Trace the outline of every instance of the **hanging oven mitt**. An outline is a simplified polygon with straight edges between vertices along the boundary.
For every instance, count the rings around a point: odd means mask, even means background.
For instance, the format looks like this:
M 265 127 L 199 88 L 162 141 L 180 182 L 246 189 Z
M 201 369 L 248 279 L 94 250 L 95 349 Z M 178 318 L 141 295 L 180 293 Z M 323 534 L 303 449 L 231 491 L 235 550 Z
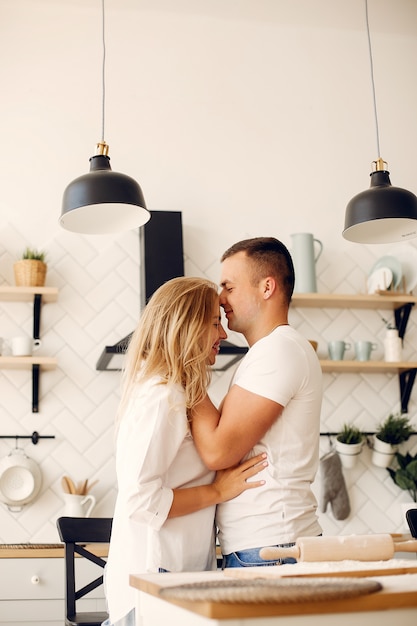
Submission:
M 321 512 L 325 513 L 330 501 L 333 514 L 336 520 L 344 520 L 350 515 L 350 505 L 348 493 L 342 471 L 341 461 L 336 451 L 332 450 L 320 459 L 321 481 L 321 501 L 320 506 Z

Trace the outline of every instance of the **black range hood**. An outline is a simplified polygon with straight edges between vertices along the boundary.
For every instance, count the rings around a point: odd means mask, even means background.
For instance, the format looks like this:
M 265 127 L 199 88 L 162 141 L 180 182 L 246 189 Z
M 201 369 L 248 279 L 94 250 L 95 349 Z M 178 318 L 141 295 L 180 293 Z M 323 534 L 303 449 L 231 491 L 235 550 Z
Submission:
M 151 219 L 143 226 L 139 228 L 140 256 L 141 275 L 140 280 L 140 302 L 142 310 L 156 289 L 168 280 L 184 275 L 184 261 L 182 223 L 182 214 L 178 211 L 150 211 Z M 112 345 L 105 347 L 96 364 L 96 370 L 103 371 L 120 371 L 123 367 L 124 355 L 127 349 L 132 333 Z M 238 346 L 226 341 L 222 341 L 219 354 L 213 369 L 223 372 L 233 365 L 247 352 L 248 348 Z

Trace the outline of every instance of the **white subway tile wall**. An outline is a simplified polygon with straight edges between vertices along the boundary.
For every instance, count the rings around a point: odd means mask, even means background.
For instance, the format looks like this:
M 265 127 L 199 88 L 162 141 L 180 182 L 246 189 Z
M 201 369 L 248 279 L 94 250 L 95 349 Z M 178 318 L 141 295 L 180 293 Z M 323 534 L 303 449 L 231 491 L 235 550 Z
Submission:
M 5 456 L 17 445 L 41 465 L 43 483 L 39 497 L 20 511 L 10 511 L 5 504 L 0 503 L 0 542 L 54 542 L 58 539 L 55 526 L 56 518 L 63 514 L 61 479 L 66 474 L 77 480 L 99 481 L 92 489 L 98 501 L 93 515 L 102 516 L 112 515 L 116 494 L 116 481 L 113 456 L 113 422 L 118 403 L 120 374 L 116 372 L 97 372 L 94 366 L 105 345 L 112 345 L 134 329 L 139 313 L 139 245 L 137 232 L 131 232 L 115 237 L 91 238 L 60 232 L 43 246 L 48 250 L 48 269 L 46 285 L 59 288 L 58 301 L 42 306 L 41 321 L 42 355 L 57 357 L 58 365 L 55 370 L 41 372 L 39 413 L 31 413 L 31 371 L 0 369 L 0 435 L 29 435 L 36 430 L 42 435 L 53 435 L 54 439 L 41 439 L 36 446 L 29 440 L 0 439 L 0 458 Z M 339 534 L 381 532 L 401 532 L 405 530 L 400 503 L 411 501 L 409 496 L 394 485 L 386 470 L 371 465 L 371 450 L 365 446 L 354 469 L 343 470 L 351 503 L 351 515 L 344 521 L 336 521 L 329 507 L 326 513 L 319 512 L 325 534 Z M 328 374 L 323 378 L 322 432 L 337 431 L 345 421 L 352 421 L 364 430 L 373 431 L 378 423 L 392 411 L 400 409 L 398 376 L 377 374 Z M 361 311 L 338 309 L 293 309 L 290 322 L 307 337 L 318 341 L 318 356 L 326 357 L 328 340 L 338 338 L 351 342 L 359 338 L 368 338 L 379 345 L 372 358 L 381 358 L 385 326 L 381 317 L 393 315 L 386 311 Z M 366 270 L 372 265 L 373 257 L 366 247 L 357 246 L 351 255 L 345 254 L 336 262 L 327 255 L 326 246 L 317 266 L 318 292 L 354 293 L 365 290 Z M 185 274 L 204 276 L 218 282 L 221 252 L 231 243 L 230 238 L 212 240 L 187 228 L 186 220 L 184 226 Z M 32 304 L 0 301 L 0 336 L 6 339 L 18 334 L 32 335 Z M 18 253 L 27 245 L 26 238 L 16 227 L 9 224 L 0 230 L 0 284 L 14 284 L 13 263 Z M 417 313 L 412 311 L 402 352 L 405 360 L 417 358 Z M 214 373 L 211 388 L 212 398 L 218 403 L 227 391 L 233 370 Z M 416 430 L 416 389 L 411 396 L 409 412 Z M 321 453 L 329 450 L 330 438 L 321 437 Z M 240 345 L 245 345 L 241 337 L 231 332 L 228 339 Z M 417 437 L 402 447 L 417 451 Z M 315 494 L 320 497 L 320 473 L 314 485 Z M 258 233 L 237 233 L 234 240 Z

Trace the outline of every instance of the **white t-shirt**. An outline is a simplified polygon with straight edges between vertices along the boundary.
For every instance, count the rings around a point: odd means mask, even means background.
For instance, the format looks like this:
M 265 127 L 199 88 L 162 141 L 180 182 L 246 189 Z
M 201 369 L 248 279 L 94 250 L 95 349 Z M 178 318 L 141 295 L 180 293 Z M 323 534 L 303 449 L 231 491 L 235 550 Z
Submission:
M 253 479 L 264 479 L 267 484 L 258 488 L 245 491 L 234 499 L 218 505 L 216 519 L 219 530 L 219 538 L 223 554 L 246 549 L 296 541 L 296 537 L 320 535 L 321 529 L 317 520 L 317 503 L 311 487 L 318 468 L 320 419 L 322 392 L 322 372 L 317 356 L 309 342 L 290 326 L 283 325 L 253 345 L 239 365 L 231 384 L 272 400 L 285 407 L 282 414 L 248 456 L 266 452 L 269 466 Z
M 121 422 L 117 437 L 116 454 L 116 468 L 118 488 L 106 574 L 106 595 L 111 623 L 123 617 L 135 606 L 135 593 L 129 582 L 129 574 L 155 572 L 161 568 L 171 571 L 195 571 L 215 569 L 216 565 L 214 530 L 215 506 L 209 507 L 188 515 L 167 519 L 173 498 L 173 488 L 188 487 L 209 484 L 214 480 L 214 472 L 208 470 L 197 453 L 190 431 L 185 409 L 184 392 L 180 386 L 168 386 L 160 383 L 160 379 L 154 378 L 138 385 Z

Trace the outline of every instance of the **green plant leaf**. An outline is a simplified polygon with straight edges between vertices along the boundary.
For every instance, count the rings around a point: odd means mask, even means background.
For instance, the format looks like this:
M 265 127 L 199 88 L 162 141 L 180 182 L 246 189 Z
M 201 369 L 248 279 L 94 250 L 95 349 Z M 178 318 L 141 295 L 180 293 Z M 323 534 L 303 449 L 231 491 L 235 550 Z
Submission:
M 376 433 L 377 436 L 380 440 L 393 445 L 397 445 L 405 441 L 407 441 L 413 431 L 413 429 L 410 423 L 408 415 L 401 414 L 390 414 L 382 424 L 377 428 Z
M 411 478 L 415 482 L 417 487 L 417 459 L 410 462 L 407 467 L 406 470 L 408 474 Z
M 38 250 L 35 248 L 26 247 L 22 254 L 21 259 L 26 260 L 38 260 L 44 262 L 46 257 L 46 252 L 42 250 Z
M 360 429 L 350 424 L 344 424 L 341 432 L 338 434 L 337 438 L 341 443 L 350 444 L 356 444 L 361 442 L 363 438 L 363 434 Z
M 395 458 L 398 468 L 387 468 L 388 473 L 396 485 L 402 489 L 408 491 L 414 502 L 417 502 L 417 455 L 413 456 L 408 452 L 406 454 L 396 453 Z
M 395 473 L 395 482 L 401 489 L 406 490 L 413 490 L 415 487 L 415 483 L 413 479 L 409 475 L 406 470 L 400 469 Z

